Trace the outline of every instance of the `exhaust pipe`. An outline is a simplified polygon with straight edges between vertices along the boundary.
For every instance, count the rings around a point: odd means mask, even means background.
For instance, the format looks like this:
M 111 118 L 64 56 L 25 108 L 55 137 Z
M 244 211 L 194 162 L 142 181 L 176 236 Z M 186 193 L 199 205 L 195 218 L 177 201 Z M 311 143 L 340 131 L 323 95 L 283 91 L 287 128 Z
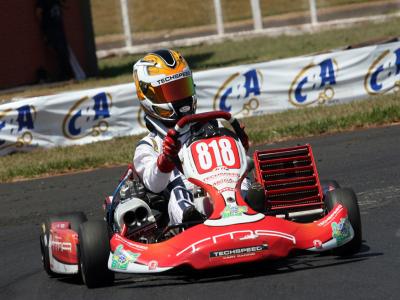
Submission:
M 136 225 L 140 225 L 148 220 L 148 212 L 146 208 L 144 207 L 139 207 L 134 211 L 131 210 L 126 212 L 123 217 L 123 221 L 126 226 L 131 227 Z
M 123 221 L 125 225 L 129 227 L 134 226 L 135 226 L 137 222 L 136 215 L 134 211 L 127 211 L 124 215 L 123 217 Z
M 146 208 L 144 207 L 138 207 L 135 212 L 137 221 L 139 223 L 144 223 L 148 218 L 148 212 Z

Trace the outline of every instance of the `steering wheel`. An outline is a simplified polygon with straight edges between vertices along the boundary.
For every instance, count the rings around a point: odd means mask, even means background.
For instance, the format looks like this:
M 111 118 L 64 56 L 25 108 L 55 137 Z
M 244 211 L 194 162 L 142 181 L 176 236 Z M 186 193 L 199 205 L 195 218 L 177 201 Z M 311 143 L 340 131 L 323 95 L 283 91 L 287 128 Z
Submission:
M 248 148 L 248 137 L 244 130 L 244 127 L 242 127 L 237 119 L 233 117 L 229 112 L 221 111 L 215 111 L 211 112 L 207 112 L 185 116 L 177 122 L 174 128 L 168 131 L 167 135 L 176 140 L 184 131 L 185 126 L 191 123 L 205 123 L 211 120 L 220 119 L 224 119 L 229 122 L 232 127 L 240 140 L 243 146 L 244 146 L 247 152 Z

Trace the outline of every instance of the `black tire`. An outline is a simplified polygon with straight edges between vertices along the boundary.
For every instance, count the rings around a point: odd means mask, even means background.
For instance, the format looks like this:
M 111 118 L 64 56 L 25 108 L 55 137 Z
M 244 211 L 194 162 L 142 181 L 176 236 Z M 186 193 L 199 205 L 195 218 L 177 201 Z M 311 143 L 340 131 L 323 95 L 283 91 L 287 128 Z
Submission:
M 43 267 L 47 274 L 51 277 L 57 276 L 57 274 L 50 270 L 50 261 L 48 244 L 49 242 L 50 227 L 52 222 L 58 222 L 65 221 L 70 222 L 72 230 L 78 232 L 80 224 L 81 224 L 87 221 L 86 215 L 82 212 L 73 212 L 69 213 L 64 213 L 55 215 L 48 217 L 42 225 L 40 237 L 40 244 L 42 259 Z
M 354 232 L 354 236 L 352 240 L 344 245 L 339 247 L 332 250 L 333 254 L 341 256 L 348 256 L 357 253 L 360 249 L 362 242 L 362 229 L 360 213 L 356 195 L 352 189 L 348 188 L 338 188 L 334 190 L 327 193 L 325 197 L 325 202 L 326 208 L 329 213 L 337 203 L 341 204 L 347 208 L 348 212 L 348 218 L 353 228 Z
M 325 195 L 328 191 L 331 191 L 335 189 L 340 188 L 340 187 L 339 183 L 335 180 L 320 180 L 320 184 L 322 189 Z
M 88 288 L 93 288 L 112 285 L 114 278 L 114 273 L 108 269 L 108 259 L 110 252 L 110 241 L 108 228 L 105 221 L 88 221 L 88 222 L 81 224 L 79 232 L 79 248 L 80 268 L 83 282 L 87 285 Z
M 49 238 L 48 232 L 45 232 L 40 234 L 40 241 L 41 257 L 44 270 L 45 270 L 49 277 L 55 277 L 57 274 L 51 271 L 50 264 L 49 252 L 48 243 L 48 236 Z M 47 225 L 46 227 L 43 228 L 47 228 Z
M 264 213 L 265 211 L 266 202 L 265 193 L 263 185 L 257 182 L 254 182 L 250 187 L 247 193 L 246 197 L 246 201 L 249 206 L 254 210 L 258 212 Z

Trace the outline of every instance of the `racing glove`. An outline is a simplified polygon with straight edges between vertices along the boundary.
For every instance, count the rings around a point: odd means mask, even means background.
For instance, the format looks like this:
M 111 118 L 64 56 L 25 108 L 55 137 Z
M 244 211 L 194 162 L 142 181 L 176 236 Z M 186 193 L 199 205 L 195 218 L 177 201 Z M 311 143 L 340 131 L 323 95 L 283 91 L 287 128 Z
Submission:
M 164 173 L 170 173 L 175 167 L 175 163 L 174 161 L 178 156 L 181 146 L 181 144 L 176 135 L 176 131 L 172 129 L 170 129 L 164 139 L 163 144 L 163 150 L 161 154 L 159 156 L 157 160 L 157 165 L 160 171 Z

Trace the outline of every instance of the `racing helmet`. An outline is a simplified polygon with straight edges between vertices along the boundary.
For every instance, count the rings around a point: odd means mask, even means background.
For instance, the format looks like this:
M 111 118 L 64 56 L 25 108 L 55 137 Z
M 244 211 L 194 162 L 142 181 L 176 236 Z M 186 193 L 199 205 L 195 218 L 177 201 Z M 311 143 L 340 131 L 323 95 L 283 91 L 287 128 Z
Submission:
M 195 86 L 193 82 L 192 73 L 187 63 L 181 54 L 175 50 L 162 49 L 147 54 L 135 63 L 133 69 L 133 76 L 139 101 L 145 113 L 161 121 L 168 126 L 172 126 L 181 118 L 186 115 L 195 113 L 197 101 L 195 90 Z

